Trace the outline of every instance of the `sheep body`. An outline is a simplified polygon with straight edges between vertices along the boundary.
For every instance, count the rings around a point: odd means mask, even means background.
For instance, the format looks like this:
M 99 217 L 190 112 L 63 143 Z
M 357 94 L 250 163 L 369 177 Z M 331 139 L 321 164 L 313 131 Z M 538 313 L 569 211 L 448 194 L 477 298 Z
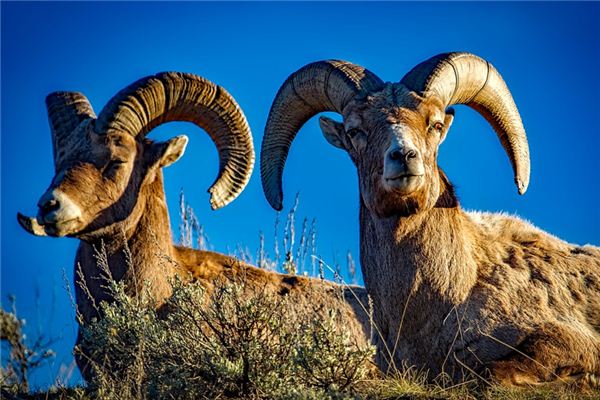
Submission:
M 105 280 L 109 278 L 123 283 L 127 294 L 133 297 L 150 296 L 158 309 L 172 293 L 172 281 L 177 277 L 184 281 L 197 280 L 210 291 L 216 279 L 243 278 L 247 287 L 285 295 L 292 291 L 300 293 L 323 312 L 329 308 L 337 310 L 347 322 L 345 327 L 359 346 L 368 345 L 369 319 L 358 299 L 367 304 L 364 288 L 346 288 L 317 279 L 285 275 L 259 269 L 218 253 L 186 249 L 173 244 L 163 182 L 162 168 L 176 162 L 183 155 L 188 139 L 184 136 L 178 136 L 164 142 L 148 140 L 145 135 L 161 123 L 172 121 L 191 121 L 208 132 L 219 151 L 219 175 L 210 190 L 212 208 L 218 208 L 227 204 L 240 194 L 250 177 L 254 161 L 252 138 L 246 119 L 234 99 L 222 88 L 196 75 L 177 73 L 163 73 L 140 79 L 116 94 L 108 103 L 97 118 L 85 96 L 76 92 L 57 92 L 50 94 L 46 100 L 54 145 L 55 176 L 38 203 L 38 218 L 29 218 L 19 214 L 18 219 L 24 229 L 35 235 L 60 237 L 68 236 L 80 239 L 75 262 L 76 302 L 82 325 L 102 316 L 100 303 L 114 301 L 113 295 Z M 89 362 L 92 356 L 80 345 L 76 360 L 86 381 L 92 377 Z M 77 344 L 83 343 L 80 330 Z
M 244 286 L 251 290 L 286 295 L 291 292 L 303 297 L 319 311 L 336 310 L 345 324 L 344 328 L 351 336 L 354 343 L 361 348 L 369 347 L 370 319 L 367 311 L 368 297 L 364 288 L 356 286 L 342 286 L 319 279 L 278 273 L 261 269 L 220 253 L 190 249 L 173 244 L 164 192 L 162 188 L 162 174 L 159 170 L 155 181 L 142 190 L 137 199 L 146 206 L 137 210 L 139 217 L 134 214 L 127 217 L 139 221 L 132 229 L 133 234 L 125 238 L 119 235 L 101 237 L 96 243 L 80 242 L 75 261 L 76 291 L 77 309 L 86 324 L 99 317 L 99 305 L 101 301 L 113 302 L 112 295 L 106 284 L 106 271 L 98 267 L 98 252 L 104 250 L 110 273 L 113 278 L 124 283 L 128 294 L 135 297 L 149 294 L 159 308 L 172 293 L 171 281 L 177 277 L 185 282 L 193 280 L 200 283 L 210 292 L 217 280 L 230 280 L 243 279 Z M 76 358 L 83 375 L 88 381 L 93 378 L 89 365 L 87 349 L 81 346 L 82 339 L 80 326 L 77 342 L 79 351 Z
M 434 209 L 422 215 L 384 222 L 376 220 L 364 209 L 361 213 L 361 263 L 366 285 L 375 305 L 375 321 L 390 321 L 388 325 L 378 326 L 383 335 L 374 339 L 386 341 L 378 344 L 378 349 L 390 349 L 394 359 L 384 350 L 378 352 L 378 364 L 386 370 L 406 363 L 428 369 L 433 378 L 443 371 L 459 381 L 472 371 L 484 377 L 488 367 L 496 379 L 506 384 L 521 384 L 552 380 L 572 374 L 600 372 L 600 280 L 600 249 L 593 246 L 575 246 L 560 240 L 515 217 L 499 214 L 463 212 L 458 207 L 451 209 Z
M 490 63 L 471 53 L 443 53 L 418 64 L 398 82 L 385 82 L 363 67 L 337 59 L 310 63 L 288 77 L 275 97 L 267 122 L 261 152 L 261 174 L 265 196 L 276 210 L 282 208 L 282 172 L 289 149 L 301 125 L 321 111 L 335 111 L 343 116 L 342 123 L 321 116 L 320 127 L 329 143 L 347 152 L 357 170 L 360 198 L 360 257 L 365 286 L 373 301 L 378 365 L 385 372 L 407 365 L 428 371 L 431 380 L 443 372 L 458 382 L 475 375 L 486 380 L 490 377 L 504 384 L 522 385 L 590 377 L 592 383 L 600 373 L 600 250 L 596 247 L 570 245 L 516 218 L 497 214 L 467 213 L 461 209 L 452 185 L 438 165 L 438 151 L 454 120 L 453 104 L 466 104 L 484 116 L 493 128 L 512 165 L 518 193 L 524 194 L 530 179 L 529 147 L 518 109 L 501 75 Z

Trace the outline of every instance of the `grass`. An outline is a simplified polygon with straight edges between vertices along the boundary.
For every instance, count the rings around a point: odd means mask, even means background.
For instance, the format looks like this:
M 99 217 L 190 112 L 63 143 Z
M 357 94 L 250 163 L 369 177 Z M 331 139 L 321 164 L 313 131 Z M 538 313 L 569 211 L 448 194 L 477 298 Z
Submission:
M 150 304 L 126 296 L 121 285 L 112 283 L 110 287 L 117 300 L 111 304 L 102 304 L 104 318 L 85 329 L 83 345 L 92 356 L 95 378 L 90 388 L 98 398 L 115 399 L 177 398 L 182 399 L 216 398 L 297 398 L 309 393 L 320 398 L 336 396 L 349 392 L 356 382 L 366 377 L 374 349 L 357 347 L 343 330 L 343 321 L 341 316 L 329 311 L 324 315 L 293 296 L 280 297 L 249 286 L 241 279 L 234 282 L 217 282 L 213 291 L 208 295 L 200 284 L 181 285 L 177 280 L 174 284 L 174 294 L 165 306 L 169 309 L 168 317 L 162 319 Z
M 85 343 L 93 353 L 95 378 L 92 384 L 84 388 L 53 388 L 44 393 L 30 394 L 21 387 L 2 384 L 2 398 L 51 399 L 151 399 L 157 398 L 196 399 L 226 398 L 231 399 L 503 399 L 510 400 L 533 399 L 598 399 L 598 393 L 580 393 L 561 388 L 546 387 L 523 389 L 478 386 L 473 382 L 446 388 L 442 383 L 428 383 L 423 374 L 413 368 L 403 367 L 394 374 L 384 377 L 372 373 L 370 361 L 373 348 L 357 348 L 343 332 L 340 316 L 330 312 L 324 314 L 301 303 L 300 299 L 270 295 L 245 286 L 245 281 L 235 282 L 219 282 L 210 295 L 198 284 L 185 285 L 174 281 L 174 294 L 167 304 L 171 313 L 166 319 L 159 317 L 148 297 L 143 300 L 125 295 L 122 284 L 108 282 L 117 300 L 111 304 L 102 303 L 105 318 L 88 326 L 85 332 Z
M 54 352 L 49 347 L 53 341 L 47 340 L 41 335 L 35 341 L 31 342 L 27 339 L 23 331 L 25 321 L 18 318 L 14 298 L 11 298 L 12 308 L 11 313 L 0 308 L 0 338 L 2 342 L 2 367 L 0 370 L 0 388 L 13 392 L 28 393 L 30 388 L 29 381 L 29 373 L 40 366 L 44 361 L 54 356 Z
M 600 392 L 573 392 L 567 388 L 550 386 L 516 389 L 482 385 L 472 380 L 453 386 L 441 379 L 429 384 L 425 374 L 409 366 L 400 366 L 394 373 L 383 376 L 375 371 L 372 363 L 373 347 L 362 348 L 353 343 L 344 331 L 344 318 L 332 310 L 322 310 L 293 295 L 282 297 L 248 286 L 242 277 L 235 281 L 218 281 L 210 294 L 199 284 L 182 285 L 178 280 L 173 282 L 174 294 L 163 307 L 169 311 L 166 317 L 154 308 L 150 296 L 128 297 L 122 285 L 107 278 L 106 284 L 116 299 L 112 304 L 100 304 L 104 318 L 85 327 L 83 344 L 91 358 L 95 379 L 86 387 L 54 387 L 45 392 L 29 393 L 28 374 L 52 354 L 47 342 L 37 340 L 30 344 L 23 335 L 22 324 L 14 310 L 0 314 L 2 340 L 5 345 L 1 378 L 2 398 L 49 399 L 289 399 L 500 399 L 512 400 L 533 399 L 600 399 Z M 296 224 L 298 201 L 297 197 L 283 224 L 278 213 L 274 228 L 274 246 L 270 253 L 265 247 L 264 233 L 260 233 L 260 245 L 255 255 L 239 245 L 233 255 L 266 269 L 324 277 L 327 269 L 331 269 L 336 280 L 341 281 L 342 269 L 337 262 L 331 268 L 317 256 L 316 223 L 304 217 L 298 231 Z M 182 195 L 180 200 L 181 210 L 180 243 L 190 247 L 212 249 L 207 234 Z M 354 280 L 356 267 L 352 255 L 347 253 L 345 274 Z

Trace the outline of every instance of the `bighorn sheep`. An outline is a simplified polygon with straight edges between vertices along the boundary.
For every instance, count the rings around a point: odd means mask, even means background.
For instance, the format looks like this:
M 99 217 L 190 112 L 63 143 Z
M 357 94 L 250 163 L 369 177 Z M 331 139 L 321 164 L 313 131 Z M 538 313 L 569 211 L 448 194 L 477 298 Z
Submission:
M 19 214 L 17 219 L 27 231 L 37 236 L 73 237 L 81 240 L 75 260 L 76 274 L 85 284 L 87 290 L 76 284 L 77 308 L 86 323 L 98 315 L 96 307 L 102 300 L 110 301 L 95 254 L 96 249 L 104 246 L 112 277 L 124 281 L 129 294 L 136 296 L 149 292 L 159 304 L 172 294 L 171 278 L 177 276 L 186 281 L 190 276 L 210 288 L 217 277 L 232 278 L 243 275 L 248 284 L 283 294 L 292 291 L 305 292 L 312 296 L 322 296 L 310 300 L 314 303 L 337 308 L 350 320 L 348 328 L 360 344 L 366 344 L 368 339 L 361 324 L 369 322 L 353 294 L 346 292 L 347 302 L 336 302 L 335 285 L 326 283 L 321 291 L 307 291 L 321 280 L 274 273 L 245 264 L 238 260 L 218 253 L 199 251 L 173 245 L 165 196 L 161 168 L 175 162 L 183 153 L 188 140 L 186 136 L 177 136 L 165 142 L 155 142 L 144 138 L 152 129 L 163 123 L 177 120 L 191 122 L 206 130 L 217 147 L 220 163 L 218 178 L 209 190 L 212 209 L 223 207 L 239 195 L 249 180 L 254 165 L 254 152 L 251 132 L 242 111 L 228 92 L 204 78 L 185 73 L 162 73 L 141 79 L 122 90 L 110 100 L 97 118 L 84 94 L 72 92 L 54 92 L 46 100 L 53 140 L 55 175 L 50 186 L 40 199 L 38 218 L 29 218 Z M 355 294 L 364 301 L 366 295 L 363 288 L 353 288 Z M 78 365 L 88 379 L 85 360 L 78 358 Z M 360 322 L 354 310 L 360 315 Z
M 377 363 L 384 371 L 403 362 L 428 370 L 430 379 L 443 371 L 459 381 L 467 371 L 507 384 L 531 384 L 584 376 L 591 380 L 600 375 L 600 248 L 571 245 L 517 218 L 501 214 L 463 212 L 452 185 L 437 163 L 437 152 L 453 120 L 452 104 L 465 104 L 478 111 L 491 124 L 510 159 L 519 193 L 523 194 L 528 187 L 530 168 L 528 142 L 516 105 L 499 72 L 488 62 L 470 53 L 449 53 L 437 55 L 416 66 L 397 83 L 385 83 L 370 71 L 348 62 L 331 60 L 311 63 L 289 76 L 276 95 L 266 125 L 261 152 L 261 176 L 266 197 L 274 209 L 282 208 L 282 172 L 291 143 L 303 123 L 321 111 L 335 111 L 343 116 L 343 124 L 321 116 L 320 127 L 329 143 L 346 151 L 357 168 L 360 196 L 360 260 L 366 288 L 374 303 L 374 322 L 379 328 Z

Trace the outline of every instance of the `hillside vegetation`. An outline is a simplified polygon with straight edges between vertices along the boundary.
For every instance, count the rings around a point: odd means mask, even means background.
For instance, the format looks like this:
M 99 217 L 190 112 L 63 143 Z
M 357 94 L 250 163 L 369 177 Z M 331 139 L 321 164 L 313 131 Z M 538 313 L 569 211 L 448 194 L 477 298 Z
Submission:
M 600 392 L 585 392 L 550 386 L 516 390 L 497 387 L 474 379 L 452 385 L 441 375 L 433 384 L 427 383 L 425 374 L 408 366 L 401 366 L 387 376 L 381 376 L 372 363 L 374 347 L 359 347 L 344 330 L 344 318 L 333 310 L 319 309 L 292 294 L 282 297 L 247 286 L 243 276 L 235 281 L 217 281 L 210 293 L 199 284 L 184 285 L 178 281 L 173 281 L 174 295 L 157 310 L 151 295 L 134 298 L 127 295 L 124 286 L 111 279 L 110 272 L 100 253 L 98 267 L 106 271 L 106 286 L 117 298 L 113 304 L 100 304 L 104 318 L 83 328 L 84 345 L 91 350 L 95 380 L 85 387 L 54 387 L 43 393 L 30 393 L 27 374 L 52 354 L 45 342 L 28 343 L 22 332 L 22 323 L 13 312 L 1 311 L 1 336 L 3 343 L 2 398 L 10 399 L 331 399 L 600 399 Z M 239 250 L 237 255 L 264 268 L 277 269 L 291 273 L 303 270 L 307 255 L 314 255 L 316 230 L 304 220 L 299 241 L 295 237 L 296 201 L 283 226 L 283 256 L 279 256 L 277 233 L 273 260 L 265 252 L 263 239 L 255 260 L 250 259 L 249 252 Z M 181 197 L 182 222 L 180 242 L 189 246 L 208 247 L 208 241 L 197 219 Z M 321 278 L 327 265 L 315 257 Z M 339 266 L 333 268 L 336 279 L 341 280 Z M 347 269 L 355 268 L 352 258 L 348 256 Z

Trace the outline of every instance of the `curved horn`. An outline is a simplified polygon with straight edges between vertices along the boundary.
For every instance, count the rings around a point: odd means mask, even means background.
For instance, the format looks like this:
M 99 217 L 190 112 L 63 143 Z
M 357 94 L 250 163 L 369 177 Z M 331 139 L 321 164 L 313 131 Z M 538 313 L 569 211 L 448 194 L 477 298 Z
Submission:
M 36 218 L 28 217 L 18 212 L 17 217 L 19 223 L 25 230 L 31 234 L 38 236 L 48 236 L 43 226 L 39 224 Z
M 366 93 L 380 87 L 383 83 L 378 77 L 363 67 L 345 61 L 333 60 L 328 60 L 309 64 L 290 75 L 280 88 L 274 100 L 269 114 L 261 147 L 261 177 L 264 193 L 272 207 L 278 210 L 282 210 L 282 176 L 285 163 L 291 144 L 298 131 L 306 121 L 318 113 L 326 111 L 335 111 L 341 114 L 346 106 L 358 93 Z
M 465 104 L 476 110 L 489 122 L 496 132 L 499 139 L 512 164 L 516 184 L 520 194 L 524 194 L 529 184 L 530 174 L 530 168 L 529 149 L 526 134 L 517 108 L 510 92 L 498 71 L 487 61 L 473 54 L 467 53 L 445 53 L 433 57 L 419 64 L 403 77 L 401 81 L 408 89 L 428 95 L 434 94 L 441 98 L 446 107 L 456 104 Z
M 58 164 L 59 156 L 58 152 L 65 147 L 70 135 L 79 125 L 84 120 L 96 117 L 92 107 L 87 99 L 82 93 L 76 92 L 59 91 L 49 94 L 46 98 L 46 104 L 51 130 L 55 168 Z
M 100 134 L 116 131 L 127 132 L 135 136 L 144 136 L 158 125 L 172 121 L 185 121 L 194 123 L 203 129 L 210 135 L 218 150 L 220 163 L 218 177 L 208 191 L 211 195 L 210 203 L 213 209 L 217 209 L 229 203 L 241 193 L 250 178 L 255 158 L 251 132 L 244 114 L 233 98 L 226 90 L 203 78 L 192 74 L 169 72 L 143 78 L 123 89 L 111 99 L 101 112 L 96 123 L 96 132 Z

